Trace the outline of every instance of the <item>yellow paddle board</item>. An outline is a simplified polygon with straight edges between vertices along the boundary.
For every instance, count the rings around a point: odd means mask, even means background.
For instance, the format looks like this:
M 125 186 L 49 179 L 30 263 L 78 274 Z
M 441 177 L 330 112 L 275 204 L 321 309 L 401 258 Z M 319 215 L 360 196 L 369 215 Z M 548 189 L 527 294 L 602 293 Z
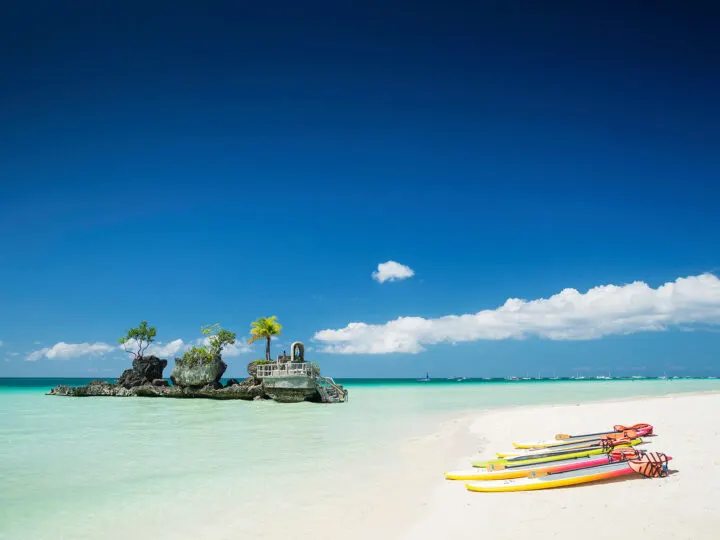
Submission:
M 466 484 L 466 488 L 471 491 L 484 492 L 499 492 L 524 491 L 545 489 L 568 486 L 608 479 L 634 473 L 628 462 L 618 462 L 590 468 L 557 473 L 551 473 L 539 476 L 530 476 L 534 473 L 529 473 L 526 477 L 501 480 L 491 480 L 482 482 Z

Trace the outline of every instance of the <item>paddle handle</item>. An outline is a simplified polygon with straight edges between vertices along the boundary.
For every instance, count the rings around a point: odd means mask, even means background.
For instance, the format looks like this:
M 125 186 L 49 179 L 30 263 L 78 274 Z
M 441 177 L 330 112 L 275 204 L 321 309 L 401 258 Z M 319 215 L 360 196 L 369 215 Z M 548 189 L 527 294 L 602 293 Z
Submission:
M 634 430 L 638 431 L 642 430 L 644 435 L 649 435 L 653 433 L 653 427 L 651 424 L 643 423 L 640 423 L 629 426 L 619 425 L 612 426 L 614 431 L 610 431 L 577 435 L 563 434 L 555 434 L 555 440 L 562 440 L 574 438 L 608 435 L 617 432 L 621 432 L 630 430 Z
M 610 434 L 615 432 L 599 432 L 597 433 L 592 433 L 579 435 L 561 434 L 556 434 L 555 437 L 556 440 L 562 440 L 574 438 L 579 438 L 592 437 L 596 436 L 598 437 Z

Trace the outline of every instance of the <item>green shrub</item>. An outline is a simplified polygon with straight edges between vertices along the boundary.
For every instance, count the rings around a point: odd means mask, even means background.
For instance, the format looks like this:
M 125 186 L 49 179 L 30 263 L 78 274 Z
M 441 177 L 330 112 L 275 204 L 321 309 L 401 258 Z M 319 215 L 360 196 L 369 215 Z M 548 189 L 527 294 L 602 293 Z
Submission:
M 193 346 L 182 355 L 182 363 L 189 366 L 193 365 L 197 366 L 210 363 L 214 357 L 211 351 L 205 346 Z
M 221 357 L 222 351 L 225 346 L 234 344 L 236 339 L 236 334 L 227 330 L 221 328 L 218 323 L 213 325 L 200 327 L 202 334 L 206 337 L 207 345 L 193 346 L 182 355 L 182 363 L 185 365 L 193 365 L 197 366 L 211 363 L 214 358 Z

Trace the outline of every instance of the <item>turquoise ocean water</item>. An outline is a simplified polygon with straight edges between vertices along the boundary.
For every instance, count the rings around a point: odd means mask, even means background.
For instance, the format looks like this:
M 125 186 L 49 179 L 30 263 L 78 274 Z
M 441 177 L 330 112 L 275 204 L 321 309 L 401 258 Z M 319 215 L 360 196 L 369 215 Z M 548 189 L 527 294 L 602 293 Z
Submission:
M 431 433 L 442 419 L 482 409 L 520 405 L 565 403 L 689 392 L 720 390 L 720 380 L 522 381 L 438 381 L 340 380 L 350 391 L 349 403 L 333 405 L 197 400 L 170 400 L 131 398 L 68 398 L 43 395 L 56 384 L 82 384 L 88 380 L 28 379 L 0 379 L 0 540 L 152 538 L 175 538 L 202 520 L 242 519 L 250 519 L 273 501 L 279 506 L 308 504 L 308 484 L 319 486 L 359 463 L 367 464 L 367 474 L 383 464 L 376 456 L 390 456 L 398 441 Z

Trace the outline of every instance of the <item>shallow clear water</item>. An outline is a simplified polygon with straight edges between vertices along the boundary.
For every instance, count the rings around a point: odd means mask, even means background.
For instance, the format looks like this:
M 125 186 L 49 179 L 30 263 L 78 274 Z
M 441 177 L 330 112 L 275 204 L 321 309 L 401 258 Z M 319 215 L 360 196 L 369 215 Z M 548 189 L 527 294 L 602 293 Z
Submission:
M 0 379 L 0 539 L 74 539 L 139 537 L 172 538 L 203 521 L 254 519 L 270 505 L 281 508 L 326 504 L 330 512 L 333 504 L 321 487 L 356 466 L 366 481 L 388 465 L 399 442 L 435 431 L 440 420 L 472 410 L 517 405 L 564 403 L 720 389 L 720 380 L 684 380 L 483 382 L 343 381 L 350 393 L 349 403 L 332 405 L 257 402 L 123 398 L 68 398 L 43 395 L 59 380 Z

